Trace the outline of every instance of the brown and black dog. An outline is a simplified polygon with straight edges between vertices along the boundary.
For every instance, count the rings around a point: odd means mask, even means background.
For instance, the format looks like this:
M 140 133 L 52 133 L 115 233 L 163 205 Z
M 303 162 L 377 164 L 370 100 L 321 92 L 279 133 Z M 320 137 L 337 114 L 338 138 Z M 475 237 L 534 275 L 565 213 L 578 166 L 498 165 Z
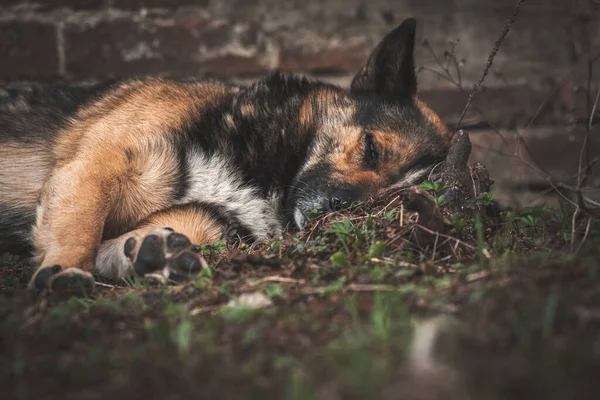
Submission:
M 409 186 L 423 179 L 433 166 L 446 157 L 451 135 L 439 117 L 416 97 L 417 85 L 413 58 L 416 21 L 409 18 L 384 38 L 355 77 L 349 90 L 309 79 L 273 73 L 245 88 L 211 80 L 191 81 L 152 79 L 113 82 L 87 88 L 41 87 L 0 103 L 0 251 L 32 250 L 40 267 L 30 281 L 30 288 L 58 290 L 76 285 L 94 286 L 92 272 L 110 279 L 156 272 L 187 274 L 199 271 L 203 261 L 193 245 L 215 242 L 223 236 L 223 228 L 234 224 L 257 240 L 281 232 L 290 223 L 301 229 L 315 212 L 327 212 L 367 198 L 381 188 Z

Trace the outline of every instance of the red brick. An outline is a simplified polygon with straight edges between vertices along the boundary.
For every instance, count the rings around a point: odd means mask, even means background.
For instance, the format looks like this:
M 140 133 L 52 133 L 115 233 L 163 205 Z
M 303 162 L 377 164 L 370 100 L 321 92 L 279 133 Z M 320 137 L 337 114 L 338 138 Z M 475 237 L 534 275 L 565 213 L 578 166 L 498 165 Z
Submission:
M 44 10 L 62 8 L 67 8 L 77 10 L 85 10 L 102 8 L 106 6 L 108 0 L 31 0 L 26 2 L 36 6 L 38 10 Z M 4 5 L 12 6 L 24 3 L 23 1 L 17 0 L 3 0 Z
M 318 72 L 322 71 L 327 72 L 350 72 L 357 71 L 367 59 L 369 52 L 366 45 L 352 45 L 348 46 L 338 46 L 330 48 L 314 49 L 310 49 L 299 47 L 283 47 L 280 62 L 280 67 L 287 71 L 294 71 L 305 72 L 303 71 Z
M 137 22 L 129 20 L 120 20 L 100 23 L 92 27 L 69 26 L 65 27 L 65 55 L 67 72 L 72 78 L 103 77 L 118 77 L 132 75 L 161 74 L 166 73 L 174 75 L 197 75 L 208 73 L 215 75 L 246 74 L 267 71 L 263 59 L 261 38 L 255 26 L 235 34 L 230 23 L 217 25 L 205 20 L 178 17 L 166 19 Z M 231 54 L 225 47 L 231 42 L 234 36 L 242 48 L 257 48 L 256 54 L 244 55 Z
M 204 7 L 209 4 L 209 0 L 114 0 L 113 5 L 115 8 L 131 10 L 133 9 L 152 8 L 174 9 L 182 6 L 193 6 Z
M 55 27 L 49 24 L 29 21 L 0 22 L 0 52 L 2 59 L 0 63 L 0 79 L 6 80 L 27 79 L 47 79 L 57 77 L 59 73 L 59 63 L 57 50 L 56 31 Z

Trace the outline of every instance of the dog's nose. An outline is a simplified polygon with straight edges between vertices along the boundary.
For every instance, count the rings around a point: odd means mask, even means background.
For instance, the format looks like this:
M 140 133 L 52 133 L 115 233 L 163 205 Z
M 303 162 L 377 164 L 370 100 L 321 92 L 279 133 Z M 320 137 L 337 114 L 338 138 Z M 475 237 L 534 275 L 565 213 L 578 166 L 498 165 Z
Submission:
M 341 209 L 342 207 L 342 200 L 336 197 L 331 197 L 329 200 L 329 206 L 328 208 L 333 211 L 337 211 Z
M 334 191 L 331 195 L 328 201 L 328 207 L 329 211 L 338 211 L 345 208 L 349 206 L 350 202 L 348 193 L 344 191 Z

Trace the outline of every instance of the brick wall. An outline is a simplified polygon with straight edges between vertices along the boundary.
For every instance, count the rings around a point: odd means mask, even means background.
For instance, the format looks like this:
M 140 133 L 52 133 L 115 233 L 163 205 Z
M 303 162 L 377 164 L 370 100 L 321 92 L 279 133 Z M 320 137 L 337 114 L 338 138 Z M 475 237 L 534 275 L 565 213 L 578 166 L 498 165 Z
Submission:
M 384 34 L 408 15 L 420 18 L 419 40 L 427 40 L 440 60 L 452 41 L 458 40 L 457 56 L 465 61 L 462 77 L 467 84 L 475 82 L 506 18 L 513 10 L 516 0 L 256 0 L 37 0 L 30 1 L 0 0 L 0 80 L 31 79 L 80 79 L 122 76 L 133 74 L 160 74 L 240 76 L 253 76 L 273 68 L 312 73 L 346 73 L 357 68 L 371 49 Z M 542 85 L 545 78 L 557 77 L 580 59 L 587 47 L 582 18 L 597 18 L 593 0 L 528 0 L 495 61 L 495 71 L 502 75 L 489 77 L 489 85 L 500 84 L 507 79 L 513 84 L 532 83 Z M 417 50 L 418 64 L 428 69 L 439 69 L 434 56 L 422 45 Z M 422 84 L 427 88 L 448 87 L 449 83 L 431 73 L 423 72 Z M 600 48 L 600 33 L 597 23 L 589 23 L 587 35 L 592 37 L 591 47 Z
M 467 96 L 438 74 L 446 61 L 444 54 L 455 45 L 455 55 L 461 63 L 461 81 L 467 90 L 478 80 L 489 53 L 517 1 L 513 0 L 106 0 L 0 0 L 0 81 L 33 80 L 84 80 L 147 74 L 186 76 L 254 77 L 274 68 L 318 75 L 346 84 L 371 50 L 385 34 L 408 16 L 419 18 L 417 56 L 419 84 L 425 98 L 441 109 L 447 121 L 456 121 Z M 593 0 L 528 0 L 495 59 L 493 68 L 485 83 L 488 92 L 476 98 L 479 105 L 491 109 L 488 117 L 497 123 L 512 125 L 527 121 L 549 93 L 558 93 L 539 118 L 566 112 L 582 117 L 584 100 L 578 90 L 585 83 L 586 63 L 582 62 L 590 50 L 594 55 L 600 53 L 600 34 L 597 2 Z M 481 122 L 481 116 L 468 115 L 474 125 Z

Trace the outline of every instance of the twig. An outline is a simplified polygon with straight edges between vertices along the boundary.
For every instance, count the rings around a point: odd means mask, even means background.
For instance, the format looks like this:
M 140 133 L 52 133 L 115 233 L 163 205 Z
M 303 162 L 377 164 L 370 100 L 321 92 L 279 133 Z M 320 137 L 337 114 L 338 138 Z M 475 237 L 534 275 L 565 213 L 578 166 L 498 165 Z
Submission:
M 588 221 L 588 229 L 591 222 L 591 216 L 594 214 L 589 210 L 585 204 L 584 197 L 582 193 L 582 189 L 592 171 L 591 165 L 592 161 L 590 161 L 589 152 L 591 128 L 594 115 L 600 95 L 600 86 L 594 103 L 590 110 L 589 100 L 589 93 L 591 82 L 591 61 L 588 64 L 588 92 L 587 96 L 588 100 L 588 109 L 590 112 L 589 121 L 586 127 L 586 132 L 584 141 L 581 147 L 578 163 L 578 168 L 576 194 L 577 198 L 577 206 L 572 218 L 571 243 L 571 251 L 574 250 L 576 235 L 575 236 L 577 218 L 582 210 L 590 217 Z M 583 173 L 583 169 L 584 157 L 588 165 L 585 168 L 585 173 Z M 579 250 L 583 244 L 583 241 L 578 249 Z M 586 237 L 587 235 L 587 228 L 586 230 Z
M 376 284 L 350 284 L 340 288 L 340 291 L 349 292 L 392 292 L 397 291 L 402 288 L 392 285 Z M 329 286 L 322 287 L 304 288 L 299 291 L 300 295 L 301 294 L 307 295 L 327 293 L 333 290 Z
M 600 83 L 598 89 L 597 93 L 592 109 L 590 113 L 588 124 L 588 129 L 591 130 L 593 126 L 593 121 L 596 110 L 600 97 Z
M 95 285 L 98 286 L 106 288 L 113 289 L 117 288 L 118 286 L 108 284 L 99 282 L 95 282 Z
M 400 196 L 396 196 L 385 206 L 376 214 L 375 213 L 375 217 L 378 217 L 385 212 L 386 212 L 388 207 L 395 202 L 400 198 Z
M 473 250 L 477 249 L 473 246 L 459 239 L 452 236 L 440 233 L 429 229 L 423 226 L 424 225 L 415 224 L 414 226 L 423 230 L 433 235 L 438 235 L 442 237 L 451 239 L 452 240 L 456 240 L 456 242 L 463 246 Z
M 437 248 L 438 241 L 439 237 L 439 233 L 436 233 L 435 238 L 434 245 L 432 253 L 432 256 L 431 260 L 434 261 L 435 259 L 435 255 Z
M 592 219 L 592 217 L 588 217 L 588 220 L 585 232 L 583 237 L 580 243 L 576 252 L 577 253 L 579 253 L 582 249 L 586 241 L 590 230 Z
M 575 206 L 578 205 L 566 197 L 556 188 L 559 187 L 574 193 L 578 193 L 577 188 L 572 187 L 562 182 L 557 182 L 554 176 L 544 169 L 540 163 L 535 158 L 526 141 L 522 132 L 515 128 L 513 129 L 518 136 L 520 148 L 524 149 L 526 154 L 533 162 L 525 159 L 521 152 L 515 152 L 499 129 L 492 124 L 482 111 L 475 106 L 471 106 L 487 123 L 490 128 L 497 134 L 507 148 L 513 154 L 507 155 L 518 158 L 523 164 L 544 177 L 549 183 L 552 188 L 567 201 Z M 443 78 L 457 87 L 463 94 L 465 90 L 461 84 L 455 80 L 445 66 L 438 61 L 438 65 L 447 74 L 445 75 L 435 70 L 427 68 L 422 68 Z M 563 82 L 572 74 L 575 68 L 583 61 L 587 61 L 588 65 L 596 61 L 600 58 L 600 52 L 592 55 L 590 54 L 584 59 L 580 59 L 577 63 L 571 66 L 570 69 L 560 81 Z M 583 195 L 579 192 L 584 203 L 591 204 L 600 208 L 600 203 L 593 200 Z M 587 165 L 584 171 L 588 171 L 598 160 L 598 156 Z M 591 215 L 596 217 L 600 214 L 588 208 L 586 211 Z M 426 46 L 432 53 L 433 51 L 426 42 Z M 528 128 L 533 122 L 531 119 L 527 125 Z M 435 60 L 440 60 L 436 56 Z M 552 93 L 556 92 L 556 87 Z M 550 99 L 546 99 L 544 103 Z
M 571 227 L 571 238 L 570 251 L 573 252 L 575 244 L 576 236 L 577 219 L 578 219 L 580 211 L 580 206 L 578 203 L 574 212 L 572 216 Z
M 306 280 L 299 279 L 301 280 L 277 276 L 269 276 L 253 281 L 248 282 L 241 287 L 240 290 L 244 290 L 258 286 L 264 283 L 273 282 L 285 283 L 294 284 L 304 284 Z
M 400 227 L 403 227 L 404 225 L 404 203 L 401 203 L 400 223 Z
M 217 310 L 221 308 L 223 306 L 218 305 L 216 306 L 212 306 L 198 307 L 193 309 L 189 311 L 189 316 L 195 316 L 200 314 Z
M 500 36 L 495 43 L 493 48 L 491 52 L 488 57 L 484 70 L 481 77 L 476 84 L 475 88 L 469 96 L 469 97 L 461 115 L 456 125 L 456 130 L 460 129 L 460 125 L 465 115 L 468 110 L 473 99 L 475 95 L 479 90 L 491 67 L 494 59 L 501 45 L 515 20 L 519 10 L 521 6 L 526 0 L 520 0 L 517 4 L 515 9 L 512 14 L 506 22 L 502 32 Z

